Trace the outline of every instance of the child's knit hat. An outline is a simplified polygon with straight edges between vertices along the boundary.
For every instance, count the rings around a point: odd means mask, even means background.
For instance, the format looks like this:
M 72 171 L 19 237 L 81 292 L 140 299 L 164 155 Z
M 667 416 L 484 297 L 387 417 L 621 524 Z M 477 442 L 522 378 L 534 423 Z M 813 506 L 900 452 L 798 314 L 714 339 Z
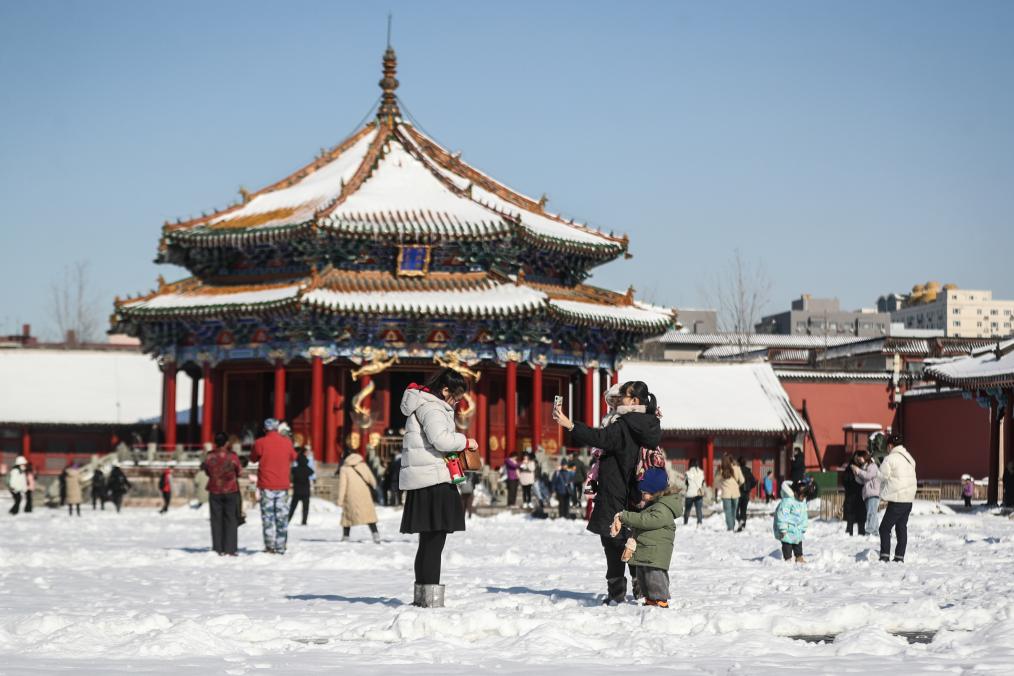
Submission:
M 653 494 L 657 493 L 665 489 L 668 485 L 668 477 L 666 472 L 663 468 L 654 467 L 647 470 L 638 484 L 639 490 L 644 493 Z

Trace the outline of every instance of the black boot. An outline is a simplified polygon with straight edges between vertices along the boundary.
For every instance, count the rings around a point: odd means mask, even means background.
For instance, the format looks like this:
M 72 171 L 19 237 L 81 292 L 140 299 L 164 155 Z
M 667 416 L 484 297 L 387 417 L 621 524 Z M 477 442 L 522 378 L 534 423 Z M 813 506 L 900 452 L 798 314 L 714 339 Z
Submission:
M 614 578 L 607 578 L 607 597 L 603 604 L 610 604 L 614 603 L 619 604 L 626 602 L 627 581 L 625 576 Z

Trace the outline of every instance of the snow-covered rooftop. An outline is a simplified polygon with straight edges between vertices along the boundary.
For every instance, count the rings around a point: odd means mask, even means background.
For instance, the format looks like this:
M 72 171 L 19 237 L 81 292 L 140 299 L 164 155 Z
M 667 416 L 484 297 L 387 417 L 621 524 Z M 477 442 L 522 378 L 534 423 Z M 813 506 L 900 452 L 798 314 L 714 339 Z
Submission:
M 645 382 L 656 397 L 663 414 L 661 424 L 664 431 L 686 434 L 742 434 L 791 435 L 807 430 L 806 423 L 794 408 L 770 365 L 765 363 L 733 364 L 692 364 L 633 361 L 624 363 L 619 374 L 621 382 L 636 380 Z
M 661 343 L 676 345 L 710 346 L 727 345 L 740 345 L 746 347 L 762 346 L 767 347 L 806 348 L 820 349 L 862 341 L 867 339 L 853 336 L 830 336 L 732 333 L 691 333 L 675 329 L 671 329 L 658 339 Z
M 0 349 L 0 423 L 99 424 L 128 424 L 160 419 L 162 375 L 157 365 L 147 354 L 119 350 L 27 349 Z M 189 410 L 190 390 L 181 383 L 187 378 L 181 374 L 177 389 L 177 411 Z
M 924 375 L 943 383 L 961 387 L 1014 386 L 1014 338 L 996 344 L 993 348 L 979 348 L 972 355 L 945 361 L 939 361 L 925 368 Z

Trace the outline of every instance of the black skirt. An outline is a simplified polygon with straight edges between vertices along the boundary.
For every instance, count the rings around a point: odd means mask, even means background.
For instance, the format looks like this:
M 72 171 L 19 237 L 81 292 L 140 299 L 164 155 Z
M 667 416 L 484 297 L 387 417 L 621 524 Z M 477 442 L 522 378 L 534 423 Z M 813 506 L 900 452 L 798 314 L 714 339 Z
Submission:
M 405 491 L 406 495 L 400 533 L 439 532 L 465 531 L 465 516 L 461 498 L 456 486 L 450 483 L 442 483 L 419 489 Z

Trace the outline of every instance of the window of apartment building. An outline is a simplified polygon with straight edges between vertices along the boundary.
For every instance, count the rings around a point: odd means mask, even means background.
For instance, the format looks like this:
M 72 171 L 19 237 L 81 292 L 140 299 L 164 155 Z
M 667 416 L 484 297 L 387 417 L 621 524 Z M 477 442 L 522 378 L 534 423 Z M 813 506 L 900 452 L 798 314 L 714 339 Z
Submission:
M 957 294 L 952 294 L 951 299 L 953 300 L 957 300 L 958 298 Z
M 960 327 L 961 323 L 960 320 L 954 320 L 952 323 L 952 325 L 956 327 Z
M 980 321 L 979 320 L 976 324 L 977 327 L 981 328 L 983 325 L 984 324 Z
M 998 322 L 991 322 L 991 328 L 995 329 L 998 328 Z
M 1010 315 L 1012 314 L 1012 310 L 1010 309 L 1005 309 L 1004 312 L 1004 314 L 1009 316 Z
M 978 316 L 983 314 L 983 312 L 982 308 L 977 308 L 976 312 Z
M 959 315 L 960 313 L 960 309 L 958 308 L 953 308 L 952 310 L 952 314 L 955 315 Z
M 999 310 L 994 308 L 990 310 L 990 314 L 993 315 L 997 315 L 999 314 Z

